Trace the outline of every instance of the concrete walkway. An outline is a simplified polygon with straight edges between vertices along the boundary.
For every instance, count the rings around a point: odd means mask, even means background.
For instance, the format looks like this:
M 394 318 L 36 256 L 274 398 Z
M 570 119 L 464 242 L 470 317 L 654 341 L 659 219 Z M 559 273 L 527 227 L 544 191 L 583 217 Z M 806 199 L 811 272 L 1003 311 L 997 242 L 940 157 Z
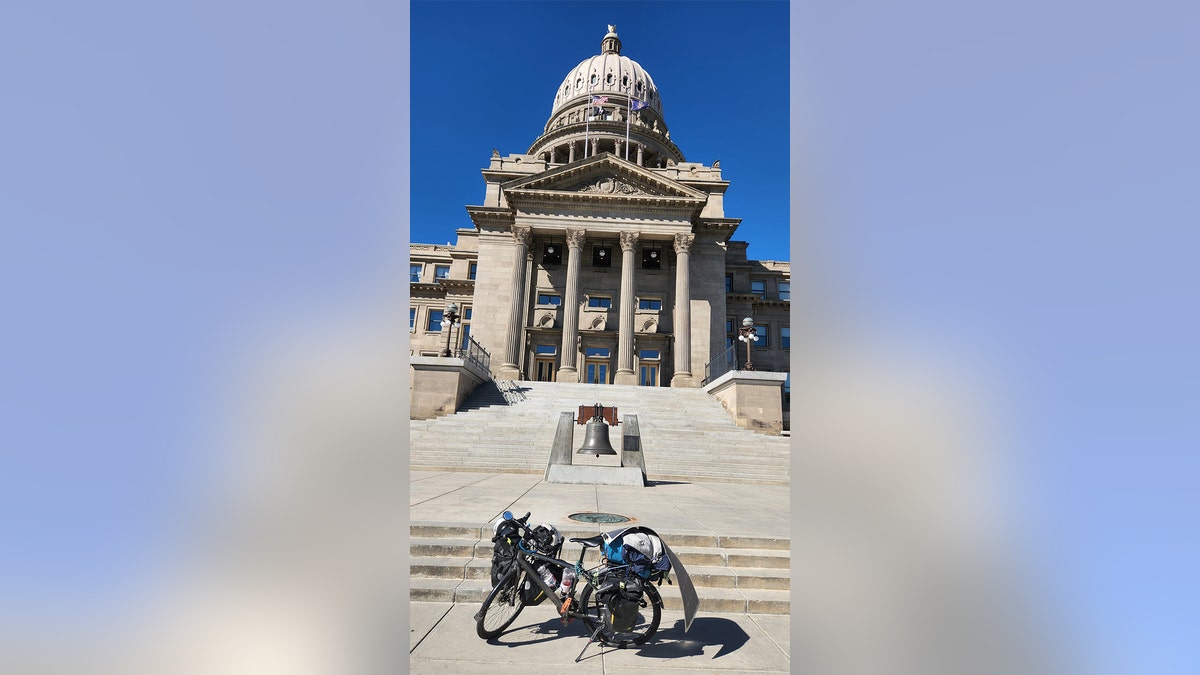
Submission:
M 530 523 L 550 523 L 561 529 L 577 530 L 587 526 L 569 519 L 572 513 L 597 511 L 622 515 L 662 533 L 790 538 L 790 487 L 740 483 L 664 482 L 648 487 L 571 485 L 545 483 L 538 475 L 412 471 L 410 481 L 410 523 L 483 526 L 507 509 L 519 517 L 527 511 L 532 513 Z M 597 532 L 614 529 L 613 524 L 596 527 Z
M 461 674 L 523 671 L 597 673 L 668 671 L 686 673 L 788 673 L 790 668 L 789 616 L 699 614 L 685 635 L 682 612 L 664 611 L 661 625 L 654 638 L 641 648 L 622 650 L 602 647 L 595 643 L 588 647 L 579 664 L 573 661 L 587 643 L 587 633 L 578 619 L 565 628 L 549 604 L 525 608 L 508 631 L 490 642 L 478 638 L 473 616 L 479 607 L 463 604 L 424 602 L 410 604 L 410 672 L 417 674 L 434 673 Z
M 494 673 L 549 666 L 584 673 L 632 671 L 783 673 L 790 672 L 790 619 L 787 615 L 698 613 L 689 633 L 683 634 L 683 613 L 665 609 L 657 636 L 640 649 L 620 650 L 591 645 L 578 665 L 573 660 L 588 641 L 581 620 L 564 627 L 550 604 L 526 608 L 507 632 L 491 642 L 477 637 L 474 618 L 476 603 L 414 602 L 410 604 L 410 664 L 412 673 Z M 664 482 L 646 488 L 549 484 L 536 475 L 413 471 L 410 480 L 410 523 L 417 525 L 463 525 L 480 528 L 506 509 L 518 516 L 531 511 L 530 523 L 547 523 L 574 531 L 588 526 L 568 519 L 572 513 L 596 511 L 619 514 L 664 533 L 724 537 L 790 538 L 789 487 L 738 483 Z M 614 525 L 598 525 L 594 531 L 614 530 Z

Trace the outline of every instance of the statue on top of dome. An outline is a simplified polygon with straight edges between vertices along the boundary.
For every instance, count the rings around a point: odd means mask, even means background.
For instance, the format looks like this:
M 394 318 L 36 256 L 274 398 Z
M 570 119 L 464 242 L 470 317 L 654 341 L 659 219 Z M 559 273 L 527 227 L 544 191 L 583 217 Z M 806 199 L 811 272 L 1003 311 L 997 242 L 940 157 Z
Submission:
M 616 29 L 615 25 L 611 24 L 608 24 L 608 32 L 611 33 L 616 33 Z

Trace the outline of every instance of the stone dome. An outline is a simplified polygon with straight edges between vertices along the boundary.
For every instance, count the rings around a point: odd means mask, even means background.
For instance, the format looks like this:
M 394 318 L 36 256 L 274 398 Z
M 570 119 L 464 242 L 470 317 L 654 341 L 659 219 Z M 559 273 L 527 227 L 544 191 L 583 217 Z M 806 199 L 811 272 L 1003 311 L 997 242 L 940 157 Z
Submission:
M 609 101 L 623 106 L 627 105 L 627 96 L 647 102 L 649 108 L 662 117 L 662 109 L 657 89 L 650 75 L 635 61 L 620 54 L 621 43 L 615 31 L 615 26 L 610 26 L 602 42 L 601 54 L 586 59 L 569 71 L 557 90 L 551 114 L 551 119 L 570 104 L 583 99 L 589 92 L 593 95 L 614 95 L 620 98 Z

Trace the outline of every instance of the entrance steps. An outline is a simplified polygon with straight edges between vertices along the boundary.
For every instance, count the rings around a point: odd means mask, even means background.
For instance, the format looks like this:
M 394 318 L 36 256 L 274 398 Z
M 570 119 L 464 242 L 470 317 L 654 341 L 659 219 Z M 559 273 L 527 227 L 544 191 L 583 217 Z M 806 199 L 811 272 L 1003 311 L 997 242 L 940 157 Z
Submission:
M 691 577 L 700 601 L 699 611 L 758 614 L 788 614 L 790 610 L 790 540 L 781 538 L 689 535 L 674 535 L 659 531 L 660 535 L 675 552 Z M 410 527 L 410 600 L 415 601 L 434 601 L 464 603 L 481 603 L 491 587 L 490 578 L 492 547 L 490 525 L 478 527 L 412 523 Z M 665 584 L 657 588 L 667 609 L 682 610 L 682 604 L 678 586 Z M 579 545 L 566 540 L 560 558 L 573 562 L 579 555 Z M 563 530 L 563 538 L 593 536 L 598 533 L 594 529 Z M 590 550 L 584 561 L 585 567 L 592 567 L 600 561 L 598 552 Z
M 790 438 L 764 435 L 739 428 L 719 402 L 699 389 L 694 389 L 522 381 L 507 384 L 506 396 L 497 396 L 496 386 L 481 385 L 467 400 L 458 413 L 429 420 L 410 420 L 410 465 L 421 470 L 494 471 L 544 474 L 561 413 L 598 403 L 618 407 L 618 418 L 636 414 L 641 432 L 641 444 L 649 480 L 713 481 L 782 484 L 790 483 Z M 610 440 L 619 451 L 623 425 L 610 428 Z M 585 427 L 576 425 L 573 447 L 577 450 L 583 443 Z

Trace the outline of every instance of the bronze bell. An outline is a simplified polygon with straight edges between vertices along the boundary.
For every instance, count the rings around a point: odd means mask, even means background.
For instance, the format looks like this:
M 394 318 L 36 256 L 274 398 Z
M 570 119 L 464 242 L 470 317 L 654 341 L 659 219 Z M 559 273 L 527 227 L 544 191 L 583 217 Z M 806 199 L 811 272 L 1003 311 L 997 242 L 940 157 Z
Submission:
M 616 455 L 616 451 L 611 445 L 608 426 L 603 420 L 593 419 L 587 423 L 585 441 L 577 454 Z

